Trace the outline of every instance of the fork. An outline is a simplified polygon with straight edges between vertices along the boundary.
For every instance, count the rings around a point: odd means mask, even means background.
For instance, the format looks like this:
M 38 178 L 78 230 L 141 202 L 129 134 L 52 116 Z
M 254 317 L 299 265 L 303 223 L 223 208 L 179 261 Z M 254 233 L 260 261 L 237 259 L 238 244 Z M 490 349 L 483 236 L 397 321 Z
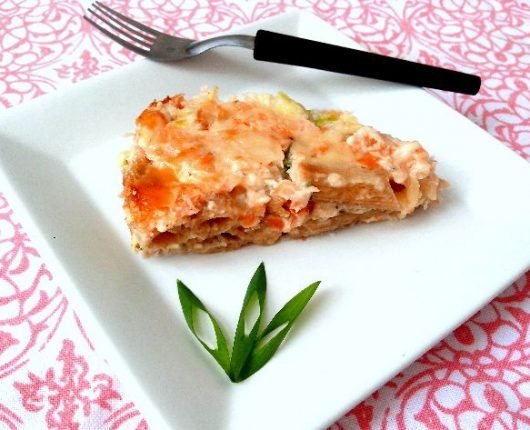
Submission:
M 153 29 L 126 16 L 108 7 L 100 1 L 96 1 L 88 9 L 89 16 L 82 17 L 110 38 L 127 49 L 155 61 L 174 62 L 199 55 L 211 49 L 221 46 L 234 46 L 252 49 L 254 59 L 258 60 L 305 67 L 352 75 L 360 76 L 424 87 L 474 95 L 478 93 L 481 83 L 479 76 L 353 49 L 259 29 L 255 36 L 245 35 L 225 35 L 198 41 L 172 36 Z

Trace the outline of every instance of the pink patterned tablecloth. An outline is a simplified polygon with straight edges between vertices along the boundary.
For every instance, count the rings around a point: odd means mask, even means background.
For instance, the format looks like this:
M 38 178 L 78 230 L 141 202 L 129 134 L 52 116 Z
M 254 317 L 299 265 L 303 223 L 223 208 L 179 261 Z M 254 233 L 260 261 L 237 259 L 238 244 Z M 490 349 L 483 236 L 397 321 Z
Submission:
M 479 73 L 484 79 L 479 96 L 434 93 L 494 136 L 523 158 L 530 159 L 530 5 L 528 1 L 460 0 L 420 1 L 346 0 L 214 0 L 110 0 L 106 3 L 148 24 L 187 37 L 198 38 L 297 8 L 316 14 L 371 51 Z M 98 354 L 71 304 L 17 219 L 17 208 L 0 184 L 0 429 L 144 429 L 149 428 L 129 395 L 123 391 L 110 366 Z M 526 274 L 478 313 L 405 370 L 333 424 L 329 429 L 530 429 L 530 273 Z M 0 109 L 12 109 L 28 100 L 58 90 L 67 84 L 96 76 L 135 60 L 135 56 L 108 40 L 81 20 L 86 3 L 73 0 L 0 0 Z

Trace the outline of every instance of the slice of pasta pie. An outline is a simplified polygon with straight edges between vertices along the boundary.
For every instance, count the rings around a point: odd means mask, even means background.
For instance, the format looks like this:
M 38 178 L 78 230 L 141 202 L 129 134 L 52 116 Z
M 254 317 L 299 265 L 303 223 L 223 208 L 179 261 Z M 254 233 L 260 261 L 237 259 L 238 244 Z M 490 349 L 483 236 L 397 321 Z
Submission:
M 263 245 L 273 244 L 282 237 L 303 238 L 356 223 L 403 218 L 419 207 L 425 208 L 439 200 L 439 193 L 445 182 L 435 175 L 435 163 L 417 141 L 402 141 L 360 124 L 350 113 L 333 110 L 307 110 L 284 94 L 245 94 L 223 102 L 218 100 L 217 90 L 204 89 L 198 96 L 187 99 L 181 94 L 151 103 L 138 117 L 134 145 L 125 155 L 122 163 L 124 207 L 134 249 L 146 256 L 161 254 L 193 252 L 203 253 L 232 250 L 251 243 Z

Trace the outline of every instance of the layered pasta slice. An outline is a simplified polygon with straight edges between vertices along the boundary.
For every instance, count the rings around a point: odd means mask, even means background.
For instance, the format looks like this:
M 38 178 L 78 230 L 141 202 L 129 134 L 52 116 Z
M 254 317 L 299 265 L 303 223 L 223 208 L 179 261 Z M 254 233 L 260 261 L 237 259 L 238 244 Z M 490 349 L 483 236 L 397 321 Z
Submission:
M 445 182 L 436 176 L 434 161 L 418 142 L 401 141 L 359 123 L 351 113 L 332 110 L 310 111 L 284 94 L 244 94 L 225 101 L 219 101 L 216 89 L 205 89 L 197 96 L 187 99 L 181 94 L 151 103 L 137 118 L 134 145 L 124 156 L 122 164 L 124 207 L 134 249 L 145 256 L 191 252 L 204 253 L 233 250 L 247 244 L 270 245 L 285 237 L 303 238 L 356 223 L 402 218 L 437 201 Z

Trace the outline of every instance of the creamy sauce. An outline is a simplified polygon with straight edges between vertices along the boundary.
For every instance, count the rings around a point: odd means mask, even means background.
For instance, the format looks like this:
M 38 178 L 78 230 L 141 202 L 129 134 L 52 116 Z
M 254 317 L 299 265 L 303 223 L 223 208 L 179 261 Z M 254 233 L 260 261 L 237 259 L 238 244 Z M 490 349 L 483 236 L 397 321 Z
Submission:
M 356 162 L 368 168 L 373 169 L 382 168 L 390 173 L 391 178 L 398 184 L 404 184 L 411 177 L 418 179 L 423 179 L 432 173 L 432 168 L 433 164 L 428 154 L 421 146 L 418 142 L 412 141 L 413 142 L 401 141 L 380 133 L 370 127 L 363 126 L 345 140 L 353 152 Z

